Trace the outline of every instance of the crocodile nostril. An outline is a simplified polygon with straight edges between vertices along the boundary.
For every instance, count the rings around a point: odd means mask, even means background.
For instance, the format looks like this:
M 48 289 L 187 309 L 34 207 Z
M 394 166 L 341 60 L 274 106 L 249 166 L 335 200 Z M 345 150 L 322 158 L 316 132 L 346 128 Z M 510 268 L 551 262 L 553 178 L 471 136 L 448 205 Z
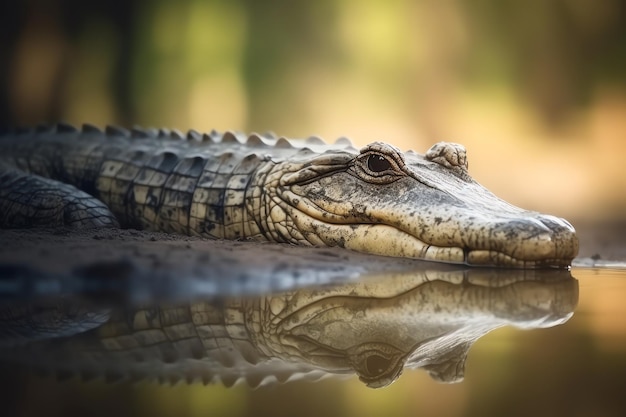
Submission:
M 564 219 L 549 215 L 542 215 L 538 217 L 538 220 L 551 230 L 556 233 L 575 233 L 574 227 L 568 222 Z
M 579 248 L 579 244 L 574 227 L 564 219 L 548 215 L 541 215 L 540 218 L 541 222 L 552 231 L 556 254 L 555 254 L 557 258 L 567 258 L 572 259 L 577 256 Z
M 496 250 L 518 259 L 533 261 L 556 258 L 555 257 L 557 251 L 556 246 L 555 232 L 538 218 L 527 216 L 529 217 L 515 219 L 504 222 L 498 228 L 498 233 L 493 235 L 497 242 L 496 246 L 489 248 L 492 250 Z
M 526 219 L 529 233 L 536 231 L 534 235 L 528 237 L 518 248 L 527 258 L 533 258 L 537 260 L 546 259 L 572 259 L 578 254 L 578 238 L 576 237 L 575 230 L 570 223 L 560 218 L 549 215 L 536 215 L 538 216 Z

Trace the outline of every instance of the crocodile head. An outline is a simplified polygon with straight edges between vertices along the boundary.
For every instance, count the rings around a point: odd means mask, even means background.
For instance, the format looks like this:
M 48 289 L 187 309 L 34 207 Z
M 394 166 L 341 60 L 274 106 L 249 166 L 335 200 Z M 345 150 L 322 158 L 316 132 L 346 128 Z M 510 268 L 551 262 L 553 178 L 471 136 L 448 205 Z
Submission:
M 442 142 L 435 145 L 424 155 L 409 152 L 403 153 L 391 145 L 375 142 L 357 152 L 350 149 L 319 154 L 300 152 L 299 157 L 277 164 L 273 181 L 275 207 L 283 208 L 276 223 L 287 240 L 327 246 L 338 246 L 374 254 L 483 266 L 496 266 L 526 268 L 567 267 L 578 253 L 578 241 L 573 227 L 563 219 L 518 208 L 500 199 L 470 177 L 465 150 L 461 145 Z
M 460 382 L 463 378 L 467 354 L 474 342 L 492 330 L 507 325 L 525 329 L 552 327 L 563 323 L 570 318 L 578 300 L 578 285 L 567 270 L 516 271 L 498 272 L 492 269 L 453 270 L 433 269 L 391 274 L 341 286 L 320 288 L 313 291 L 298 291 L 284 300 L 274 298 L 268 304 L 271 311 L 267 334 L 266 342 L 274 341 L 272 347 L 277 356 L 290 361 L 308 363 L 329 373 L 340 374 L 356 373 L 361 381 L 371 388 L 385 387 L 395 381 L 406 368 L 419 368 L 427 371 L 435 381 L 447 383 Z

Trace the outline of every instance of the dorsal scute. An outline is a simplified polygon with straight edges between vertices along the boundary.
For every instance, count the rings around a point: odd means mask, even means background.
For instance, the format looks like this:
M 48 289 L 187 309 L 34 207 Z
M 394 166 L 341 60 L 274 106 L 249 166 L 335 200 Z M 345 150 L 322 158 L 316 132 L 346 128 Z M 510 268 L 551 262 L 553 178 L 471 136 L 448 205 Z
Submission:
M 337 138 L 334 143 L 336 145 L 338 145 L 348 147 L 353 147 L 353 143 L 352 142 L 348 137 L 343 136 L 338 138 Z
M 237 136 L 234 132 L 230 131 L 226 131 L 222 136 L 221 141 L 222 143 L 229 144 L 241 144 L 241 143 Z
M 314 153 L 318 153 L 309 147 L 305 146 L 306 147 L 299 148 L 297 152 L 298 155 L 308 155 Z
M 182 140 L 186 137 L 180 131 L 176 129 L 172 129 L 170 132 L 170 138 L 177 140 Z
M 151 137 L 155 138 L 158 137 L 159 133 L 159 129 L 152 127 L 151 128 L 147 128 L 145 129 Z
M 290 371 L 286 370 L 279 370 L 275 372 L 274 372 L 273 376 L 275 377 L 278 382 L 283 383 L 287 382 L 293 375 L 294 373 Z
M 262 136 L 256 133 L 251 133 L 248 137 L 246 142 L 247 146 L 262 147 L 266 147 L 270 145 Z
M 207 161 L 206 159 L 198 155 L 189 155 L 179 160 L 175 168 L 174 169 L 178 174 L 185 175 L 192 177 L 196 177 L 200 176 Z
M 136 126 L 131 129 L 131 138 L 138 138 L 138 139 L 151 137 L 150 131 L 137 126 Z
M 216 378 L 215 375 L 208 372 L 206 372 L 202 374 L 200 378 L 203 385 L 208 385 L 214 382 L 215 378 Z
M 214 129 L 212 129 L 209 133 L 205 133 L 203 136 L 203 141 L 206 141 L 214 143 L 218 143 L 221 141 L 222 135 L 221 133 Z
M 105 128 L 105 134 L 108 136 L 113 136 L 130 137 L 130 132 L 126 129 L 118 126 L 108 125 Z
M 322 138 L 318 136 L 312 135 L 313 136 L 309 136 L 305 141 L 306 144 L 315 145 L 326 145 L 326 143 Z
M 172 172 L 179 161 L 178 155 L 174 152 L 167 149 L 161 152 L 154 153 L 150 159 L 146 162 L 145 166 L 151 168 L 164 172 Z
M 103 133 L 101 129 L 98 127 L 92 124 L 86 123 L 84 123 L 81 128 L 81 132 L 84 133 L 92 133 L 99 134 Z
M 59 133 L 73 133 L 78 132 L 78 129 L 74 126 L 68 123 L 60 122 L 55 125 L 55 131 Z
M 245 378 L 246 382 L 250 388 L 254 389 L 260 387 L 266 378 L 266 376 L 259 373 L 251 373 L 245 376 Z
M 187 140 L 193 140 L 191 141 L 201 142 L 203 138 L 202 133 L 201 135 L 198 131 L 191 129 L 187 132 L 187 137 L 186 135 Z
M 235 154 L 234 152 L 230 150 L 227 150 L 217 155 L 219 157 L 222 162 L 231 160 L 234 156 Z
M 265 157 L 254 151 L 249 152 L 251 153 L 246 154 L 232 171 L 233 174 L 244 174 L 246 175 L 252 173 L 258 167 L 261 162 L 265 160 Z
M 220 132 L 213 130 L 207 133 L 201 133 L 192 129 L 183 133 L 179 130 L 165 128 L 143 127 L 136 125 L 128 129 L 114 125 L 107 125 L 102 128 L 92 124 L 85 123 L 77 127 L 64 123 L 38 125 L 34 128 L 24 129 L 12 129 L 15 134 L 71 134 L 75 133 L 80 137 L 91 137 L 100 135 L 104 138 L 141 139 L 147 140 L 156 139 L 158 144 L 165 145 L 170 140 L 197 143 L 233 145 L 232 149 L 240 149 L 247 146 L 252 150 L 256 149 L 275 148 L 277 152 L 276 156 L 295 152 L 306 155 L 312 152 L 321 153 L 330 150 L 354 150 L 349 138 L 341 137 L 332 143 L 326 142 L 319 136 L 313 136 L 303 139 L 290 139 L 284 136 L 278 137 L 272 132 L 266 132 L 262 134 L 254 132 L 247 135 L 241 132 L 231 131 Z
M 242 377 L 232 374 L 225 374 L 227 375 L 222 375 L 221 374 L 220 379 L 222 383 L 225 387 L 229 388 L 235 385 Z
M 277 148 L 284 148 L 282 149 L 294 148 L 293 144 L 286 138 L 285 137 L 281 137 L 277 139 L 275 145 L 273 145 Z

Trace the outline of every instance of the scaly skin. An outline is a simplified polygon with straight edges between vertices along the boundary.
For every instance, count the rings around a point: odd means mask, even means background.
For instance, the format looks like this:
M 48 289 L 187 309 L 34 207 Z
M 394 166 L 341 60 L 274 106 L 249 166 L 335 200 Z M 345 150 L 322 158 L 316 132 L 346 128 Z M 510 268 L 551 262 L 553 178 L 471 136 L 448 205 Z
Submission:
M 66 125 L 6 135 L 0 143 L 0 227 L 69 224 L 83 226 L 120 226 L 217 238 L 266 240 L 304 245 L 338 246 L 369 253 L 472 265 L 532 268 L 569 266 L 578 251 L 578 241 L 572 226 L 563 219 L 520 209 L 496 197 L 468 175 L 465 149 L 460 145 L 440 142 L 423 155 L 410 152 L 403 153 L 391 145 L 375 142 L 358 151 L 343 139 L 329 146 L 316 138 L 301 142 L 253 134 L 246 139 L 231 133 L 202 135 L 191 130 L 185 137 L 175 132 L 108 128 L 103 132 L 87 124 L 80 131 Z
M 216 302 L 197 300 L 191 303 L 141 306 L 111 309 L 104 304 L 95 306 L 67 298 L 46 300 L 43 305 L 8 305 L 0 309 L 0 361 L 29 366 L 65 377 L 77 375 L 87 379 L 183 381 L 222 382 L 229 386 L 243 379 L 252 386 L 301 378 L 316 379 L 329 374 L 355 375 L 370 388 L 384 387 L 396 380 L 405 368 L 423 368 L 437 381 L 450 383 L 463 380 L 465 359 L 472 344 L 491 330 L 507 325 L 525 329 L 551 327 L 569 320 L 578 300 L 578 285 L 567 270 L 514 271 L 458 268 L 430 265 L 428 269 L 374 275 L 354 283 L 294 291 L 257 298 L 231 298 Z

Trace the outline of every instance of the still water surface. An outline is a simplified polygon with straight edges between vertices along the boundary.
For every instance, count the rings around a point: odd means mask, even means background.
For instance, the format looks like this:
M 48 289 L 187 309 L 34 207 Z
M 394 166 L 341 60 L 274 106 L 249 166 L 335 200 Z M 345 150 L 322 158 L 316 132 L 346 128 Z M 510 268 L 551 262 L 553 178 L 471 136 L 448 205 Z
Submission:
M 253 390 L 242 384 L 227 388 L 220 385 L 178 384 L 172 387 L 151 383 L 130 384 L 126 383 L 109 384 L 99 381 L 84 383 L 73 380 L 59 382 L 54 379 L 35 377 L 11 370 L 3 373 L 3 400 L 10 415 L 67 415 L 71 412 L 82 411 L 94 415 L 221 415 L 244 416 L 269 415 L 332 416 L 429 415 L 464 416 L 539 416 L 558 415 L 581 416 L 624 416 L 626 407 L 626 269 L 595 269 L 575 268 L 570 272 L 576 281 L 578 301 L 571 317 L 565 313 L 562 320 L 554 317 L 553 323 L 543 323 L 542 328 L 524 329 L 507 326 L 495 330 L 478 339 L 469 349 L 463 382 L 448 384 L 437 383 L 423 370 L 407 370 L 390 386 L 380 389 L 369 389 L 355 377 L 344 379 L 331 378 L 316 382 L 297 381 Z M 525 312 L 553 308 L 549 304 L 555 302 L 554 293 L 540 287 L 532 289 L 537 294 L 528 300 L 544 300 L 545 304 L 526 305 Z M 537 327 L 527 325 L 534 318 L 525 316 L 525 327 Z

